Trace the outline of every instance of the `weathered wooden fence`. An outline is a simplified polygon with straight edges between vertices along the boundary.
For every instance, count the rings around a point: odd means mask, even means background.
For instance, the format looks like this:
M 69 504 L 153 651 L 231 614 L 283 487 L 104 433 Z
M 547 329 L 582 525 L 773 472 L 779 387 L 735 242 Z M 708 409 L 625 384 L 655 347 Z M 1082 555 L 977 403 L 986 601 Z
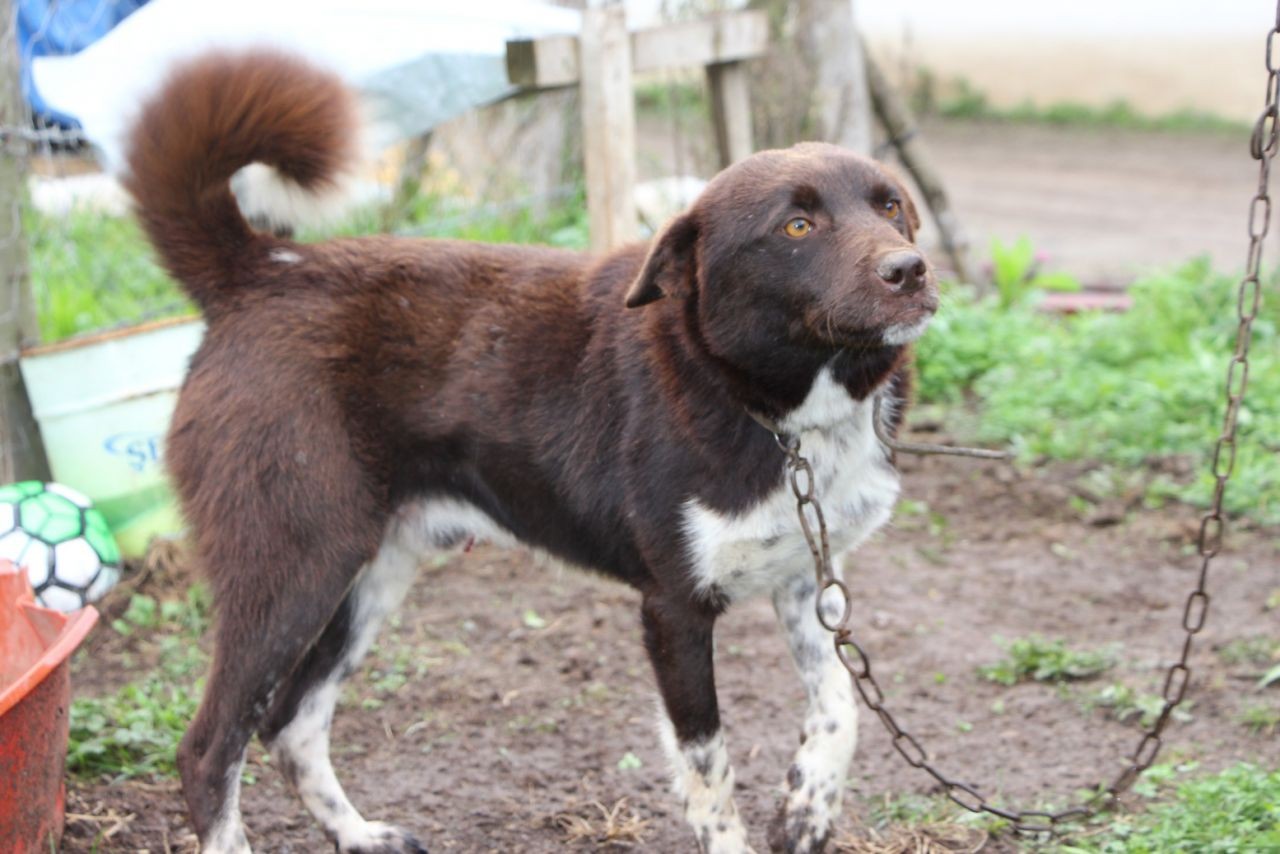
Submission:
M 580 90 L 585 178 L 592 250 L 605 250 L 638 237 L 634 187 L 636 179 L 633 76 L 656 71 L 703 66 L 711 98 L 712 126 L 722 167 L 750 154 L 753 149 L 746 61 L 764 54 L 769 44 L 768 22 L 763 12 L 740 12 L 628 32 L 623 5 L 610 4 L 584 9 L 582 31 L 578 36 L 558 36 L 507 43 L 508 76 L 514 84 L 530 91 L 577 85 Z

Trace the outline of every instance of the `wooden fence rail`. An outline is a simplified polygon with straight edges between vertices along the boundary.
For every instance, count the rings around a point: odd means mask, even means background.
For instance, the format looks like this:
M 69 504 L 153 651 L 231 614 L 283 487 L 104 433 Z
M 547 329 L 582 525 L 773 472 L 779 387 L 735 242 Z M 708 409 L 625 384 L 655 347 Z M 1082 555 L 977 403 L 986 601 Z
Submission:
M 613 3 L 584 9 L 581 34 L 507 42 L 507 69 L 510 82 L 528 91 L 577 85 L 580 89 L 588 211 L 592 249 L 601 252 L 637 238 L 638 234 L 634 196 L 635 158 L 634 75 L 674 68 L 702 66 L 708 78 L 713 129 L 722 168 L 752 153 L 751 113 L 745 61 L 765 54 L 769 36 L 767 15 L 757 11 L 738 12 L 628 32 L 622 4 Z

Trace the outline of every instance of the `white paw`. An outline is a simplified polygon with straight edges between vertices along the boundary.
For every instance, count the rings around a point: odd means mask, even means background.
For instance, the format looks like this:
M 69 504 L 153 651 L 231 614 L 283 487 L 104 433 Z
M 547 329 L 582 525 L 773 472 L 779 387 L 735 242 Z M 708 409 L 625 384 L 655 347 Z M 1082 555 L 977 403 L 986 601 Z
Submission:
M 358 826 L 338 831 L 338 849 L 343 854 L 427 854 L 427 849 L 413 835 L 391 824 L 376 822 L 361 822 Z

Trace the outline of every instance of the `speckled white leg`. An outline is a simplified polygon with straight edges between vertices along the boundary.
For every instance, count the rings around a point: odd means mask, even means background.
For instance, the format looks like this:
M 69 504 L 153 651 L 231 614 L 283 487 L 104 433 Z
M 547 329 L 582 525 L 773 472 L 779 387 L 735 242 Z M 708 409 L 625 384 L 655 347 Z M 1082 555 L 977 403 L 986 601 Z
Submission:
M 669 721 L 663 714 L 659 726 L 662 743 L 671 767 L 673 789 L 684 805 L 684 813 L 695 834 L 702 854 L 755 854 L 747 842 L 747 835 L 733 799 L 734 778 L 723 736 L 718 732 L 707 739 L 680 744 Z
M 807 693 L 808 703 L 802 731 L 802 743 L 786 776 L 786 799 L 774 835 L 786 851 L 806 854 L 822 850 L 841 806 L 844 783 L 856 746 L 858 718 L 851 679 L 835 652 L 830 633 L 819 624 L 815 611 L 816 584 L 809 578 L 797 578 L 775 591 L 773 603 Z M 832 593 L 823 603 L 832 621 L 838 618 L 842 603 L 831 601 Z
M 356 667 L 371 645 L 384 618 L 401 602 L 416 572 L 417 555 L 399 536 L 388 537 L 378 555 L 357 581 L 351 595 L 355 604 L 347 647 L 332 673 L 305 695 L 292 719 L 269 745 L 282 771 L 294 786 L 301 800 L 342 852 L 413 852 L 426 851 L 412 835 L 394 826 L 364 819 L 347 797 L 330 762 L 330 728 L 342 678 Z

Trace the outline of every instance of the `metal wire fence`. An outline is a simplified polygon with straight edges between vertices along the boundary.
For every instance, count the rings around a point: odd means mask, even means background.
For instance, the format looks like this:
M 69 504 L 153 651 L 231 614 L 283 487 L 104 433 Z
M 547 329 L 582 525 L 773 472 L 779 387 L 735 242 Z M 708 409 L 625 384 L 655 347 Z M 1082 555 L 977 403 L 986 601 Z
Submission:
M 146 0 L 52 0 L 48 2 L 12 2 L 5 2 L 0 47 L 4 60 L 5 111 L 0 120 L 0 169 L 9 179 L 0 189 L 0 206 L 10 227 L 0 235 L 0 249 L 6 260 L 12 313 L 7 320 L 17 331 L 5 343 L 24 347 L 106 327 L 122 320 L 139 320 L 181 308 L 173 289 L 144 257 L 128 251 L 136 232 L 125 218 L 127 202 L 117 183 L 99 169 L 92 147 L 75 118 L 48 106 L 33 83 L 32 68 L 40 57 L 77 53 L 141 5 Z

